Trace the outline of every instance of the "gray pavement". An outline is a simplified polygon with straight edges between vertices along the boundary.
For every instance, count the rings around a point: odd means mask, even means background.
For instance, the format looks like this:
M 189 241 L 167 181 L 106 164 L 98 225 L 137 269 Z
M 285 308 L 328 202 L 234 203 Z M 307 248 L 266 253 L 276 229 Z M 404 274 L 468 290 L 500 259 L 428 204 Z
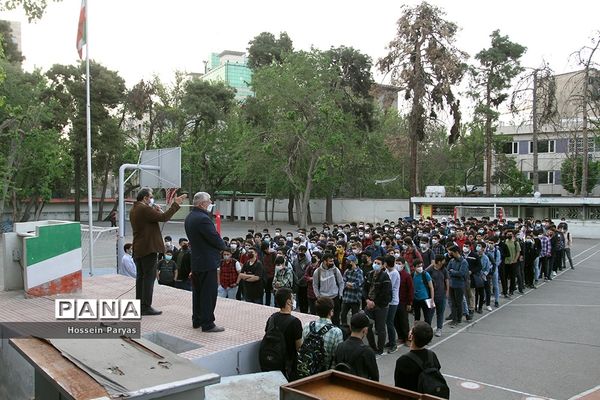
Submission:
M 435 338 L 429 347 L 437 354 L 451 389 L 451 399 L 532 399 L 536 398 L 569 399 L 600 384 L 600 288 L 600 241 L 579 240 L 573 248 L 575 270 L 566 270 L 550 282 L 543 284 L 536 290 L 529 290 L 523 295 L 507 300 L 501 298 L 500 308 L 477 316 L 469 323 L 463 322 L 459 328 L 451 329 L 445 325 L 442 338 Z M 402 346 L 398 352 L 378 359 L 382 381 L 392 385 L 396 358 L 409 350 Z

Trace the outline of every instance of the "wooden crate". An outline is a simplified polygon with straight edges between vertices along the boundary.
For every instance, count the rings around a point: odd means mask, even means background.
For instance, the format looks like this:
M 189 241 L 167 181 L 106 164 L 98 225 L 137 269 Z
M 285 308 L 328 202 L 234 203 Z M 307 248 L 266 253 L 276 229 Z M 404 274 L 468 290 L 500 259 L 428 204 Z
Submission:
M 322 373 L 286 384 L 280 387 L 280 400 L 408 400 L 412 399 L 433 400 L 438 398 L 383 384 L 349 374 L 333 370 L 329 370 Z

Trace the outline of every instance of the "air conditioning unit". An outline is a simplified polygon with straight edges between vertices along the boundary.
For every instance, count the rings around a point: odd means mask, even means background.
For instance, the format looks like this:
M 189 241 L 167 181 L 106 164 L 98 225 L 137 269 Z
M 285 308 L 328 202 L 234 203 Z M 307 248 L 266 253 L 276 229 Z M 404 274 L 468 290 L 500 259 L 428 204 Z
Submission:
M 446 191 L 445 186 L 427 186 L 425 190 L 425 197 L 445 197 L 446 193 Z

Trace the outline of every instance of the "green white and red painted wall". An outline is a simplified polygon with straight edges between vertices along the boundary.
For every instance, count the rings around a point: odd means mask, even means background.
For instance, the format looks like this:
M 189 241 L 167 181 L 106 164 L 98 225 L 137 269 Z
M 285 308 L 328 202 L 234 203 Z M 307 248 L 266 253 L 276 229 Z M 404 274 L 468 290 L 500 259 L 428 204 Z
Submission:
M 82 288 L 82 264 L 81 231 L 80 224 L 76 222 L 48 221 L 40 221 L 35 223 L 35 233 L 29 230 L 33 227 L 15 223 L 15 231 L 23 236 L 23 257 L 22 262 L 23 270 L 24 288 L 26 296 L 31 297 L 80 292 Z

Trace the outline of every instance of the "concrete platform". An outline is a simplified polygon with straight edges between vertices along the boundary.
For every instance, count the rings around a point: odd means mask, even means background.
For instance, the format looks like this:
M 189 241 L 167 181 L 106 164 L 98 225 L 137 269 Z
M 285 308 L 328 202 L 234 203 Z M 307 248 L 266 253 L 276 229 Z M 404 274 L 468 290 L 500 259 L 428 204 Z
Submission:
M 218 298 L 215 312 L 217 324 L 226 328 L 223 333 L 204 333 L 200 330 L 192 328 L 191 311 L 191 292 L 155 284 L 153 306 L 164 313 L 158 316 L 144 316 L 141 322 L 142 335 L 152 340 L 151 336 L 159 331 L 163 342 L 179 341 L 188 346 L 179 346 L 183 349 L 197 347 L 177 354 L 223 376 L 257 372 L 258 361 L 256 355 L 258 343 L 263 338 L 266 321 L 276 308 L 227 299 Z M 6 322 L 13 321 L 54 321 L 54 297 L 45 297 L 30 299 L 25 299 L 21 290 L 11 292 L 0 292 L 0 321 Z M 135 298 L 135 279 L 118 275 L 104 275 L 84 278 L 82 293 L 75 296 L 61 296 L 71 298 L 92 298 L 101 299 L 124 298 Z M 312 315 L 294 313 L 304 324 L 315 319 Z M 171 347 L 178 347 L 176 342 Z

